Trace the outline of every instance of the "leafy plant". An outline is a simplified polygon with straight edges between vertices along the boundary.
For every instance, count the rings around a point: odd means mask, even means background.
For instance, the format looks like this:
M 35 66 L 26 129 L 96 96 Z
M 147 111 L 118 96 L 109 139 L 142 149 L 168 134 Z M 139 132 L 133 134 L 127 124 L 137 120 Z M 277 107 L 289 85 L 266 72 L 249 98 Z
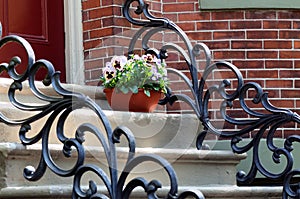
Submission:
M 128 59 L 124 56 L 114 56 L 111 61 L 106 63 L 106 65 L 103 69 L 103 75 L 100 80 L 105 88 L 115 88 L 118 92 L 129 93 L 127 92 L 137 93 L 139 89 L 144 89 L 144 93 L 150 98 L 150 90 L 160 91 L 165 93 L 168 82 L 166 69 L 165 67 L 165 63 L 150 54 L 141 56 L 133 55 Z

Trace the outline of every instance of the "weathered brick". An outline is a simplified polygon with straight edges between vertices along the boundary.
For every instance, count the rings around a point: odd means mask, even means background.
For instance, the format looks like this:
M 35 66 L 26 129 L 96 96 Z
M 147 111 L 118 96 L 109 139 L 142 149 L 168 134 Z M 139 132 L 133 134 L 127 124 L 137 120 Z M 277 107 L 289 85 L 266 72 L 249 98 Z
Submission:
M 162 9 L 161 11 L 162 7 L 162 3 L 160 2 L 150 1 L 149 4 L 150 11 L 151 10 L 159 11 L 161 14 Z
M 103 8 L 99 8 L 95 9 L 89 11 L 89 18 L 92 19 L 98 19 L 105 16 L 109 16 L 113 15 L 113 8 L 111 7 L 107 7 Z
M 300 80 L 296 79 L 295 82 L 295 88 L 298 88 L 299 90 L 300 86 Z M 299 106 L 296 107 L 300 107 L 300 103 Z M 299 102 L 300 102 L 300 101 L 299 100 Z
M 85 76 L 86 84 L 89 79 L 90 81 L 90 70 L 85 70 L 84 74 Z
M 181 21 L 195 21 L 206 20 L 210 20 L 210 12 L 196 12 L 194 13 L 179 13 L 178 16 L 178 20 Z
M 232 63 L 238 67 L 240 69 L 250 69 L 248 68 L 255 69 L 253 68 L 258 69 L 263 69 L 264 67 L 264 61 L 262 60 L 250 60 L 244 59 L 242 60 L 234 60 Z
M 263 28 L 266 29 L 291 29 L 292 25 L 291 21 L 286 21 L 270 20 L 264 20 L 263 23 Z
M 195 22 L 185 22 L 179 23 L 181 22 L 177 23 L 177 25 L 183 29 L 185 31 L 195 31 L 196 30 L 195 25 L 196 27 Z
M 99 80 L 102 75 L 102 70 L 100 69 L 104 66 L 99 66 L 98 69 L 93 70 L 91 73 L 91 79 L 96 80 L 98 80 L 99 82 Z
M 282 39 L 300 39 L 300 31 L 298 30 L 280 30 L 279 33 L 279 38 Z
M 102 39 L 96 39 L 94 40 L 89 40 L 84 42 L 84 49 L 87 49 L 85 50 L 90 49 L 97 47 L 102 43 Z
M 296 49 L 300 49 L 300 40 L 294 40 L 294 48 Z
M 299 29 L 300 27 L 300 21 L 298 20 L 296 21 L 292 21 L 293 30 L 294 29 Z
M 230 29 L 261 29 L 262 27 L 262 22 L 257 20 L 253 21 L 248 21 L 242 20 L 244 21 L 239 20 L 235 21 L 230 21 Z
M 269 49 L 291 49 L 292 47 L 292 41 L 280 40 L 266 40 L 268 41 L 264 41 L 264 48 Z
M 252 71 L 248 71 L 247 74 L 247 78 L 265 78 L 263 79 L 272 78 L 278 78 L 278 72 L 275 70 L 250 70 Z
M 251 83 L 255 82 L 256 83 L 263 88 L 266 87 L 265 84 L 265 80 L 255 78 L 251 79 L 252 78 L 248 78 L 244 80 L 245 85 L 247 83 Z
M 278 18 L 281 19 L 298 19 L 300 18 L 300 14 L 299 10 L 285 10 L 281 11 L 278 11 Z
M 172 21 L 176 23 L 180 21 L 181 21 L 183 20 L 178 20 L 178 14 L 176 13 L 163 13 L 163 17 L 167 18 Z
M 163 11 L 166 12 L 187 12 L 194 11 L 194 3 L 192 2 L 189 2 L 185 3 L 177 3 L 173 4 L 169 3 L 167 4 L 163 4 Z
M 83 37 L 84 41 L 86 41 L 90 39 L 89 34 L 88 32 L 83 32 Z
M 214 50 L 213 56 L 214 54 L 214 59 L 222 59 L 226 60 L 233 59 L 245 59 L 245 53 L 244 51 L 230 50 L 226 50 L 228 51 L 222 50 L 223 51 L 216 50 L 215 52 Z
M 88 20 L 89 20 L 89 15 L 88 11 L 83 11 L 82 13 L 82 17 L 83 23 Z
M 245 14 L 245 18 L 248 19 L 276 19 L 276 11 L 262 10 L 249 10 L 251 11 L 246 11 Z
M 283 59 L 289 59 L 300 58 L 300 51 L 298 50 L 286 50 L 284 51 L 280 51 L 279 53 L 279 57 Z
M 205 43 L 211 50 L 216 49 L 226 49 L 230 48 L 230 42 L 228 41 L 206 41 Z
M 300 68 L 300 61 L 299 60 L 295 60 L 294 63 L 294 68 L 297 68 L 295 69 Z
M 103 27 L 107 28 L 106 27 L 115 25 L 114 22 L 114 17 L 106 17 L 101 19 L 103 26 Z
M 240 19 L 244 19 L 244 12 L 242 11 L 222 11 L 218 12 L 213 12 L 211 13 L 212 19 L 213 20 L 223 20 L 236 19 L 234 20 Z
M 85 69 L 88 70 L 94 69 L 97 68 L 102 68 L 104 64 L 102 59 L 98 59 L 100 60 L 90 60 L 85 62 Z
M 207 40 L 212 40 L 212 33 L 210 32 L 201 32 L 197 31 L 199 32 L 188 32 L 187 35 L 189 38 L 189 39 L 198 41 Z
M 282 97 L 285 98 L 292 98 L 290 99 L 295 98 L 300 98 L 300 90 L 298 89 L 289 89 L 291 90 L 285 89 L 287 90 L 282 90 L 281 93 Z
M 262 49 L 262 41 L 256 41 L 250 40 L 252 41 L 242 40 L 244 41 L 238 40 L 232 40 L 231 43 L 231 47 L 234 49 Z
M 278 37 L 278 31 L 274 30 L 276 31 L 267 30 L 269 31 L 263 30 L 247 30 L 247 39 L 277 39 Z
M 198 22 L 197 25 L 197 30 L 217 30 L 221 29 L 222 30 L 226 30 L 230 27 L 228 27 L 228 22 L 226 21 L 219 21 L 215 22 Z
M 97 30 L 92 30 L 90 33 L 90 35 L 91 39 L 96 38 L 102 38 L 106 36 L 110 36 L 113 35 L 114 31 L 114 28 L 109 27 L 111 28 L 105 28 Z
M 89 31 L 94 29 L 101 28 L 102 24 L 101 26 L 101 21 L 99 20 L 95 20 L 91 21 L 88 21 L 84 23 L 83 24 L 83 31 Z
M 265 67 L 268 68 L 292 68 L 293 66 L 293 62 L 288 60 L 265 60 Z
M 97 48 L 99 49 L 91 50 L 90 53 L 90 59 L 102 58 L 106 56 L 106 55 L 111 53 L 109 53 L 110 49 L 108 48 Z
M 278 58 L 278 51 L 267 51 L 263 50 L 257 51 L 252 50 L 254 51 L 247 51 L 247 58 L 250 59 L 254 59 L 269 58 Z
M 180 70 L 187 70 L 188 69 L 188 65 L 186 63 L 182 62 L 177 62 L 173 63 L 168 63 L 168 65 L 167 66 L 171 68 L 174 68 Z M 169 59 L 170 58 L 166 59 L 169 60 Z
M 292 70 L 280 70 L 279 73 L 279 77 L 282 78 L 296 78 L 300 76 L 300 70 L 294 70 L 290 69 Z
M 289 79 L 290 80 L 266 80 L 266 87 L 271 88 L 292 88 L 293 86 L 293 80 Z
M 243 31 L 217 31 L 213 32 L 213 39 L 245 39 L 245 32 Z
M 100 0 L 90 0 L 86 1 L 82 1 L 82 8 L 83 10 L 92 9 L 99 7 L 100 7 Z
M 122 0 L 112 0 L 112 1 L 114 5 L 118 5 L 122 6 L 124 3 L 124 1 Z M 108 2 L 110 1 L 103 0 L 102 3 L 104 2 Z
M 268 89 L 264 88 L 264 92 L 266 92 L 267 93 L 269 98 L 279 98 L 280 97 L 280 93 L 278 89 Z

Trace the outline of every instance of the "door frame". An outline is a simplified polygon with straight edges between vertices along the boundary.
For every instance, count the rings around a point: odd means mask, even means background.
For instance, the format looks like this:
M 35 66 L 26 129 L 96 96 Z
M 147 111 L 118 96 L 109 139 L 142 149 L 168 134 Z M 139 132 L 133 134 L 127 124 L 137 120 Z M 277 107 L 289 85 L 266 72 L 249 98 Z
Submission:
M 65 48 L 66 82 L 72 84 L 76 84 L 83 85 L 85 84 L 84 71 L 84 63 L 83 40 L 82 14 L 81 12 L 82 8 L 81 0 L 64 0 L 64 8 L 65 44 Z

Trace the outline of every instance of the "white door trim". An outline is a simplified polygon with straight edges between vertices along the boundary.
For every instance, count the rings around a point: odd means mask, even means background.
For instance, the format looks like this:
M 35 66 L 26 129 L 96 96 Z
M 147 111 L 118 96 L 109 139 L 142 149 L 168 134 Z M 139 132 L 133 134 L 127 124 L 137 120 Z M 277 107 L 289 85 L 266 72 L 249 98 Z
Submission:
M 66 79 L 67 83 L 74 84 L 85 85 L 84 78 L 84 62 L 83 43 L 83 39 L 82 16 L 82 5 L 80 0 L 64 0 L 64 12 L 65 34 L 65 49 L 66 71 Z

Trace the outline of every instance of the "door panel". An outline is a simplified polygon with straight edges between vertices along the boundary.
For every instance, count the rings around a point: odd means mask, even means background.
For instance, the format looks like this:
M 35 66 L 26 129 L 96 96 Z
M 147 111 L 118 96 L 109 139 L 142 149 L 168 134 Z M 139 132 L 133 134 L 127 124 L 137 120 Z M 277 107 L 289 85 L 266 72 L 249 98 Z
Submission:
M 64 37 L 64 31 L 63 0 L 0 0 L 0 7 L 2 15 L 0 17 L 3 27 L 3 36 L 10 35 L 18 35 L 24 37 L 32 46 L 36 56 L 36 60 L 41 59 L 46 59 L 53 63 L 55 69 L 62 72 L 61 77 L 62 82 L 65 82 L 65 70 Z M 0 51 L 0 62 L 7 61 L 12 55 L 24 57 L 19 47 L 15 44 L 10 44 Z M 18 71 L 20 74 L 25 67 L 26 61 L 25 59 L 23 65 L 18 66 Z M 42 79 L 44 75 L 39 75 L 36 79 Z
M 47 21 L 47 9 L 46 0 L 27 0 L 23 1 L 17 0 L 7 0 L 8 19 L 7 17 L 8 25 L 8 34 L 16 34 L 22 36 L 29 40 L 41 39 L 44 43 L 48 38 L 47 31 L 48 26 Z M 33 12 L 35 14 L 29 14 Z M 26 28 L 30 26 L 32 28 Z M 32 6 L 27 6 L 29 4 Z

